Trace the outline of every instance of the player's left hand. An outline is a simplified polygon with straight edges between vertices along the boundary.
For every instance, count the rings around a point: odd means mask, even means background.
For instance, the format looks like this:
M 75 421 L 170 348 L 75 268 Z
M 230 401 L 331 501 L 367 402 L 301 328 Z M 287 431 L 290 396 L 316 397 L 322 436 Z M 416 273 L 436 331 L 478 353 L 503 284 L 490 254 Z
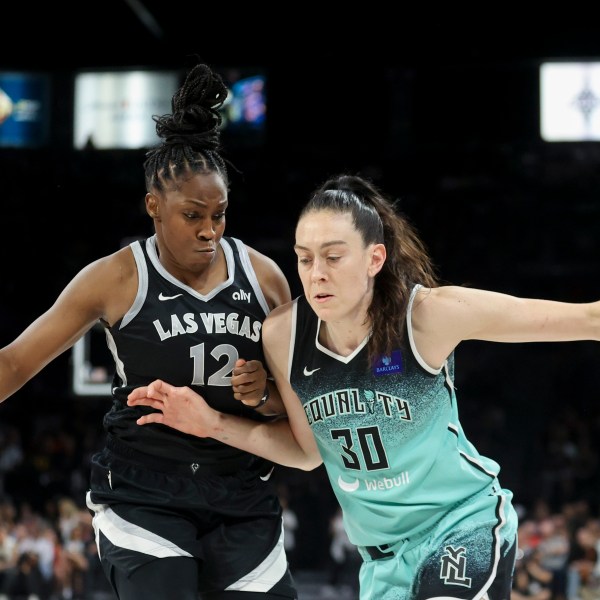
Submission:
M 232 374 L 231 381 L 235 399 L 251 407 L 257 405 L 265 393 L 267 378 L 267 373 L 261 361 L 257 360 L 251 360 L 247 361 L 241 358 L 236 361 Z

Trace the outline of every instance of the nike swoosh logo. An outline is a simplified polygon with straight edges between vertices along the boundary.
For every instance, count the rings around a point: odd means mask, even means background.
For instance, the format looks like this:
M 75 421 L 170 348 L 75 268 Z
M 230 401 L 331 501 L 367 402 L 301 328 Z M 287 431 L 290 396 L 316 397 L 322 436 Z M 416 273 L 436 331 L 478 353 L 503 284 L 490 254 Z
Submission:
M 259 476 L 261 480 L 266 482 L 267 481 L 269 480 L 274 470 L 274 467 L 272 467 L 269 472 L 265 475 L 263 475 Z
M 171 300 L 183 295 L 181 294 L 182 293 L 171 296 L 165 296 L 162 292 L 160 293 L 159 294 L 158 299 L 161 301 Z
M 320 370 L 320 368 L 316 368 L 312 370 L 309 371 L 305 365 L 303 372 L 305 376 L 309 376 L 316 372 L 316 371 Z

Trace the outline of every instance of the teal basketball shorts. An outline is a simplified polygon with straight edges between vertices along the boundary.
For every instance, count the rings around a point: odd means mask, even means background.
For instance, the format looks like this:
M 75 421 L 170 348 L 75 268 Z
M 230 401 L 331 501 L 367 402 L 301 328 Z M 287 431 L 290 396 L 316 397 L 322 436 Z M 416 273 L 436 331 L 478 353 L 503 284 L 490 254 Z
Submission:
M 512 493 L 496 485 L 463 503 L 445 515 L 426 535 L 414 540 L 404 539 L 392 544 L 375 547 L 357 547 L 364 560 L 360 570 L 360 600 L 509 600 L 511 591 L 517 544 L 518 517 L 511 503 Z

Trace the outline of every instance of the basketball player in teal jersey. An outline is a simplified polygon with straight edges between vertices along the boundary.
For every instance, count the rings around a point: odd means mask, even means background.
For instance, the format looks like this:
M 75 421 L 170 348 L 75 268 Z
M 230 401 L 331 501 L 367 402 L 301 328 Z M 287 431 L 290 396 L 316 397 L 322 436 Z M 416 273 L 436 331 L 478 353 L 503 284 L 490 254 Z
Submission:
M 417 234 L 378 189 L 362 178 L 343 175 L 330 180 L 317 190 L 303 210 L 297 223 L 295 248 L 304 295 L 270 313 L 264 324 L 263 339 L 266 359 L 284 400 L 289 419 L 263 424 L 215 412 L 196 392 L 159 381 L 130 393 L 128 404 L 152 406 L 157 411 L 138 419 L 138 424 L 161 423 L 198 436 L 213 438 L 288 466 L 311 470 L 323 462 L 342 510 L 347 533 L 364 558 L 359 577 L 362 600 L 488 599 L 509 600 L 517 541 L 517 516 L 512 504 L 512 493 L 498 481 L 499 465 L 476 450 L 466 437 L 460 424 L 454 385 L 454 350 L 461 341 L 532 342 L 600 340 L 600 302 L 581 304 L 522 298 L 458 286 L 439 286 L 429 258 Z

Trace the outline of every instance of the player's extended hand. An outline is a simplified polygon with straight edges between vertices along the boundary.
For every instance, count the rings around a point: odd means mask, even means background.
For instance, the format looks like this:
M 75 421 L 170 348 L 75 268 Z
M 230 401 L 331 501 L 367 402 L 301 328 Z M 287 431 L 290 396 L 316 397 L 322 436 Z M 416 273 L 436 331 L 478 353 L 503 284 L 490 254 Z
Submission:
M 159 411 L 147 414 L 136 420 L 139 425 L 144 425 L 152 423 L 157 423 L 165 425 L 186 433 L 202 437 L 209 437 L 209 424 L 215 412 L 205 401 L 202 397 L 188 387 L 175 387 L 161 380 L 156 380 L 150 384 L 137 388 L 129 394 L 127 402 L 128 406 L 147 406 Z
M 267 373 L 261 361 L 257 360 L 251 360 L 247 361 L 241 358 L 236 361 L 232 374 L 231 382 L 234 394 L 234 398 L 251 407 L 257 405 L 265 393 L 267 378 Z

